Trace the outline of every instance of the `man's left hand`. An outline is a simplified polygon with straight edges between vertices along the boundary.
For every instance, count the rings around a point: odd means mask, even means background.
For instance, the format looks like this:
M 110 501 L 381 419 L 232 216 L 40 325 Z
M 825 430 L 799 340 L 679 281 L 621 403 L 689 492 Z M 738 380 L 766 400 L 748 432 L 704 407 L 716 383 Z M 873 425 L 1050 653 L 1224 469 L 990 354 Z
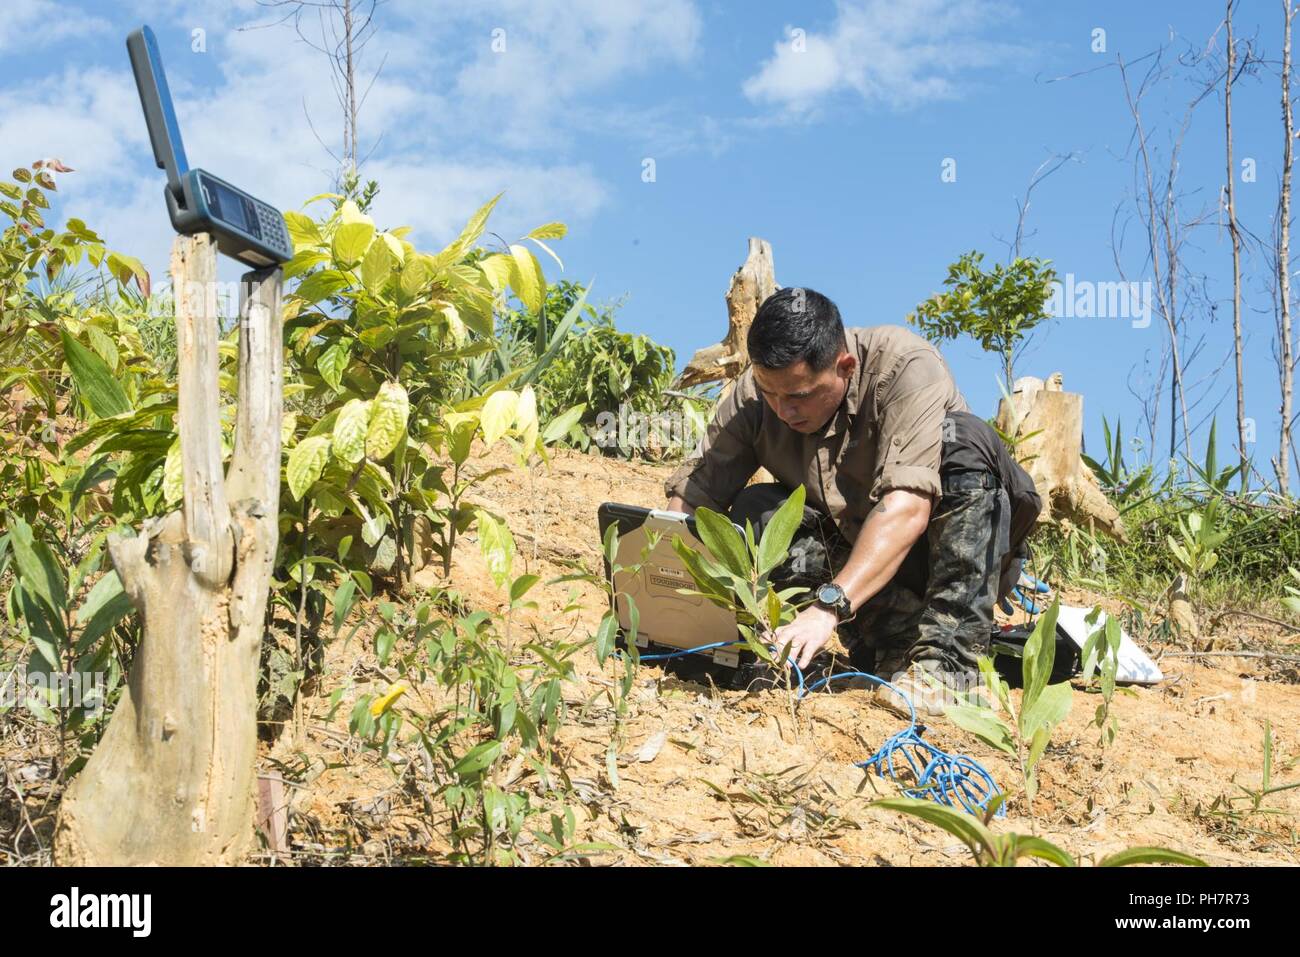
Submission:
M 794 621 L 777 629 L 773 636 L 778 657 L 787 643 L 791 645 L 789 659 L 796 662 L 800 669 L 806 669 L 813 658 L 830 639 L 835 632 L 837 617 L 832 611 L 817 605 L 811 605 L 801 611 Z

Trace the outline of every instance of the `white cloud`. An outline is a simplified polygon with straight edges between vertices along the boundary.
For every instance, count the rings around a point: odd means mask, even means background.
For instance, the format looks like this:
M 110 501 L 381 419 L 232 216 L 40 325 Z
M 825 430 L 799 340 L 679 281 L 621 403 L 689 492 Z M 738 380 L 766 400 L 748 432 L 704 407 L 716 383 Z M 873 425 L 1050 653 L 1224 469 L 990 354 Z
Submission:
M 51 0 L 23 0 L 7 4 L 0 17 L 0 52 L 13 51 L 27 52 L 72 37 L 104 32 L 108 27 L 108 21 L 76 9 L 70 9 Z
M 793 114 L 814 111 L 832 94 L 854 92 L 864 100 L 902 111 L 930 102 L 960 98 L 972 70 L 1011 63 L 1029 53 L 1024 47 L 988 38 L 994 26 L 1002 24 L 1016 11 L 998 0 L 911 0 L 907 4 L 886 0 L 836 0 L 836 18 L 825 32 L 806 31 L 802 36 L 793 36 L 790 26 L 785 39 L 774 44 L 773 53 L 743 85 L 743 91 L 753 102 L 778 106 Z

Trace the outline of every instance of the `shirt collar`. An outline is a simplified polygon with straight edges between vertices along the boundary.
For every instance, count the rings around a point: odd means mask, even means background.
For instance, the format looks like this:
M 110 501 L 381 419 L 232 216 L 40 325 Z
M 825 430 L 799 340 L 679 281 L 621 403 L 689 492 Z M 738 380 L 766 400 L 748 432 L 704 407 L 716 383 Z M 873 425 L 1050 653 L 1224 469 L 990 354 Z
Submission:
M 855 355 L 858 361 L 852 374 L 843 400 L 828 424 L 824 436 L 829 438 L 850 427 L 858 414 L 861 404 L 861 387 L 863 363 L 862 350 L 858 347 L 857 336 L 846 330 L 849 348 Z

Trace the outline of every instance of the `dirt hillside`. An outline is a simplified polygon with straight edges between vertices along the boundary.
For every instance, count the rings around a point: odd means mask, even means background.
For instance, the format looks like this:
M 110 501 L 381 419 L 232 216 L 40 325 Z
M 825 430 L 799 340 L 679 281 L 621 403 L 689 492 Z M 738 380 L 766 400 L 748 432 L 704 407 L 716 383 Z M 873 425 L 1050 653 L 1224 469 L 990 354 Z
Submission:
M 565 693 L 571 719 L 562 734 L 567 770 L 588 813 L 579 823 L 580 837 L 619 849 L 590 857 L 588 864 L 697 864 L 744 855 L 777 864 L 961 864 L 970 861 L 965 849 L 939 830 L 866 807 L 875 797 L 896 793 L 893 786 L 854 766 L 901 726 L 895 716 L 871 704 L 866 689 L 814 694 L 794 708 L 784 690 L 728 691 L 678 678 L 646 664 L 635 689 L 615 788 L 604 762 L 614 714 L 600 691 L 613 680 L 586 651 L 579 660 L 580 680 Z M 1033 822 L 1023 797 L 1012 797 L 1007 818 L 994 827 L 1042 835 L 1088 861 L 1133 845 L 1161 845 L 1196 854 L 1213 864 L 1295 863 L 1298 849 L 1294 829 L 1300 789 L 1273 793 L 1261 805 L 1284 813 L 1222 814 L 1224 796 L 1237 796 L 1236 811 L 1251 808 L 1241 789 L 1260 787 L 1265 721 L 1274 729 L 1274 784 L 1295 780 L 1300 698 L 1294 675 L 1260 672 L 1260 659 L 1215 657 L 1211 659 L 1163 658 L 1164 683 L 1115 696 L 1119 736 L 1103 754 L 1091 720 L 1099 695 L 1076 692 L 1072 711 L 1042 760 Z M 366 667 L 367 642 L 355 640 L 346 651 L 331 645 L 322 696 L 307 701 L 307 740 L 296 747 L 282 738 L 265 766 L 313 768 L 292 792 L 291 858 L 338 863 L 436 859 L 445 849 L 423 808 L 399 786 L 404 753 L 389 763 L 348 743 L 347 720 L 352 696 L 386 686 L 377 669 Z M 496 476 L 485 484 L 477 501 L 511 520 L 525 570 L 548 579 L 569 570 L 559 562 L 577 559 L 599 569 L 596 507 L 603 501 L 661 505 L 663 480 L 671 468 L 563 452 L 530 483 L 526 472 Z M 964 731 L 936 718 L 926 737 L 944 750 L 968 754 L 985 765 L 1000 785 L 1018 795 L 1019 774 L 1004 757 Z M 575 627 L 590 634 L 601 617 L 601 593 L 585 585 L 538 585 L 537 627 L 573 630 L 575 622 L 559 615 L 570 589 L 578 588 L 586 606 Z M 500 604 L 472 535 L 457 548 L 451 582 L 474 607 Z M 1283 637 L 1253 626 L 1251 635 L 1220 635 L 1218 647 L 1258 646 Z M 346 674 L 356 681 L 330 723 L 328 695 Z M 439 568 L 418 572 L 414 590 L 442 581 Z M 1095 597 L 1065 588 L 1065 601 L 1091 605 Z

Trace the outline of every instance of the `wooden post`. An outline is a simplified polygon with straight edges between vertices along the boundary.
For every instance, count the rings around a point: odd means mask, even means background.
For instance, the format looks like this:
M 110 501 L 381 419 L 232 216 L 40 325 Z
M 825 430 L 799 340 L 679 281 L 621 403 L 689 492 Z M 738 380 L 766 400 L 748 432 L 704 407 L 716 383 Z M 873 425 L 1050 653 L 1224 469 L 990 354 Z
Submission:
M 278 540 L 283 361 L 280 269 L 247 272 L 241 285 L 237 406 L 234 449 L 228 475 L 222 478 L 215 242 L 206 234 L 176 237 L 172 254 L 179 374 L 178 418 L 183 466 L 183 510 L 145 522 L 137 535 L 112 536 L 108 549 L 125 591 L 143 620 L 144 636 L 120 701 L 100 744 L 64 796 L 56 828 L 55 855 L 61 865 L 189 865 L 237 863 L 248 849 L 253 835 L 256 778 L 256 694 L 265 609 Z

